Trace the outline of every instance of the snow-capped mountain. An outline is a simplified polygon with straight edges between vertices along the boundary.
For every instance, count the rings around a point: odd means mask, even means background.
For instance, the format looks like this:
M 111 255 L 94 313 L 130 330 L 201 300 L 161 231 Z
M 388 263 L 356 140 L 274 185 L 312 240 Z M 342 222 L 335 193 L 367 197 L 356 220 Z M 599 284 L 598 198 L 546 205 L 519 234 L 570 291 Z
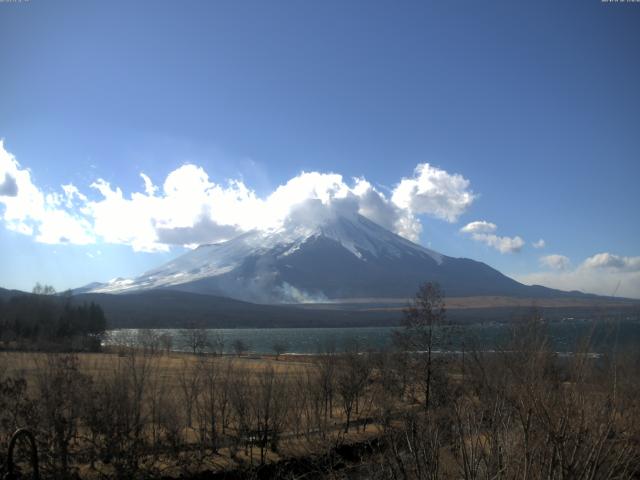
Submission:
M 99 293 L 124 293 L 155 289 L 168 289 L 219 295 L 260 303 L 292 303 L 319 302 L 360 298 L 381 299 L 410 297 L 422 282 L 438 280 L 448 296 L 502 295 L 541 296 L 532 290 L 540 287 L 526 287 L 485 264 L 467 259 L 448 257 L 414 243 L 387 230 L 358 214 L 349 216 L 335 216 L 310 226 L 292 225 L 268 232 L 252 231 L 223 243 L 204 245 L 134 279 L 117 279 L 105 284 L 92 284 L 81 291 Z

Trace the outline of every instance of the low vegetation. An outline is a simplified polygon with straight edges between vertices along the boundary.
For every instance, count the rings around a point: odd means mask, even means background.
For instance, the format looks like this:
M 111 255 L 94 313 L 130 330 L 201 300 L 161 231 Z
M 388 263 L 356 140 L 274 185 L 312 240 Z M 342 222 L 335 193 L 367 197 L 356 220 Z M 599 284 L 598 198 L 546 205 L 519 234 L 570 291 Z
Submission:
M 420 289 L 397 336 L 393 352 L 368 352 L 355 343 L 338 353 L 331 348 L 310 357 L 281 356 L 286 347 L 274 347 L 275 357 L 246 357 L 246 345 L 234 346 L 235 355 L 205 354 L 200 347 L 208 341 L 202 331 L 193 332 L 192 354 L 171 353 L 166 339 L 149 337 L 136 348 L 124 347 L 100 354 L 13 352 L 0 354 L 0 451 L 5 452 L 9 435 L 18 427 L 30 427 L 38 440 L 42 475 L 54 478 L 134 478 L 190 476 L 205 471 L 230 471 L 247 478 L 497 479 L 634 479 L 640 471 L 640 352 L 610 351 L 596 356 L 589 351 L 589 338 L 585 338 L 572 356 L 560 356 L 552 351 L 544 320 L 533 312 L 528 319 L 515 325 L 510 343 L 497 351 L 444 352 L 434 348 L 434 336 L 441 333 L 447 317 L 438 286 L 426 285 Z

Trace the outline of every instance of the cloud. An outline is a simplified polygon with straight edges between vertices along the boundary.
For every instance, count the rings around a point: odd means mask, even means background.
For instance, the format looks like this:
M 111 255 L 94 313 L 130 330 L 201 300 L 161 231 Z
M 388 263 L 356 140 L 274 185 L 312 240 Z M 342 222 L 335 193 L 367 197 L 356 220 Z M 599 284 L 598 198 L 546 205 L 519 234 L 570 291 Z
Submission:
M 470 181 L 458 174 L 452 174 L 426 163 L 418 165 L 415 169 L 413 178 L 403 178 L 393 191 L 392 200 L 394 204 L 415 214 L 426 214 L 450 222 L 455 222 L 472 204 L 476 196 L 470 189 Z
M 516 253 L 520 251 L 524 245 L 524 241 L 520 236 L 510 237 L 501 237 L 494 234 L 484 234 L 479 233 L 471 235 L 474 240 L 482 242 L 491 247 L 497 250 L 501 253 Z
M 554 271 L 537 272 L 521 275 L 511 275 L 517 280 L 527 284 L 537 284 L 564 290 L 580 290 L 584 292 L 609 296 L 615 294 L 622 297 L 640 298 L 640 257 L 626 257 L 609 253 L 599 253 L 587 258 L 576 267 L 572 269 L 567 265 L 565 269 L 558 269 Z
M 145 189 L 145 193 L 150 196 L 154 195 L 157 190 L 157 187 L 153 185 L 153 184 L 151 180 L 146 174 L 142 173 L 140 173 L 140 175 L 144 182 Z
M 203 212 L 202 216 L 192 226 L 186 227 L 178 227 L 170 228 L 156 227 L 157 241 L 162 244 L 175 245 L 199 245 L 206 244 L 221 238 L 232 238 L 243 232 L 236 227 L 229 225 L 220 225 L 213 221 L 207 213 Z
M 9 182 L 16 184 L 9 189 L 16 195 L 6 196 L 0 196 L 0 205 L 4 205 L 4 210 L 0 215 L 7 229 L 26 235 L 33 235 L 37 241 L 44 243 L 62 243 L 89 244 L 95 241 L 90 222 L 80 213 L 71 208 L 67 208 L 67 204 L 72 201 L 72 197 L 78 193 L 73 185 L 66 185 L 61 194 L 56 192 L 46 195 L 32 182 L 30 170 L 21 167 L 16 158 L 4 148 L 4 142 L 0 139 L 0 176 L 5 179 L 4 186 L 8 178 L 13 179 Z
M 545 240 L 542 238 L 535 242 L 532 242 L 532 246 L 537 249 L 541 249 L 545 247 L 546 245 L 546 244 Z
M 87 197 L 80 192 L 77 187 L 72 184 L 68 184 L 66 185 L 62 185 L 61 187 L 64 193 L 64 203 L 67 208 L 73 208 L 76 201 L 83 203 L 88 201 Z
M 625 257 L 607 253 L 600 253 L 586 259 L 583 263 L 583 268 L 596 269 L 607 269 L 611 271 L 621 271 L 636 272 L 640 271 L 640 257 Z
M 565 256 L 556 254 L 547 255 L 539 258 L 542 265 L 555 270 L 566 270 L 570 265 L 570 259 Z
M 476 241 L 483 243 L 497 250 L 501 253 L 515 253 L 521 250 L 525 243 L 521 237 L 517 236 L 513 237 L 499 236 L 494 233 L 498 230 L 496 224 L 482 220 L 471 222 L 460 229 L 461 233 L 471 234 L 471 238 Z
M 385 228 L 413 241 L 417 241 L 422 230 L 422 225 L 413 212 L 402 208 L 391 201 L 383 194 L 372 186 L 366 179 L 358 178 L 352 192 L 358 199 L 358 209 L 359 213 Z
M 13 197 L 17 196 L 18 191 L 18 187 L 15 178 L 7 172 L 4 177 L 3 183 L 0 183 L 0 196 L 4 196 Z
M 220 242 L 254 229 L 263 230 L 276 229 L 294 222 L 303 228 L 333 216 L 360 214 L 410 240 L 417 241 L 422 230 L 421 214 L 453 223 L 475 200 L 467 179 L 426 164 L 417 165 L 413 177 L 402 179 L 388 195 L 379 190 L 364 178 L 346 180 L 338 173 L 301 172 L 265 196 L 259 196 L 241 180 L 229 180 L 224 183 L 213 183 L 204 168 L 191 164 L 183 165 L 170 172 L 163 182 L 156 184 L 149 175 L 140 172 L 141 182 L 138 190 L 126 195 L 119 187 L 99 178 L 89 185 L 95 194 L 89 196 L 72 184 L 62 185 L 60 191 L 45 193 L 33 183 L 29 170 L 21 167 L 13 156 L 0 143 L 0 172 L 15 178 L 18 191 L 16 197 L 0 197 L 4 210 L 0 215 L 7 228 L 34 237 L 40 242 L 84 244 L 98 242 L 129 245 L 136 251 L 166 251 L 173 245 L 192 246 L 196 244 Z
M 461 228 L 460 232 L 467 233 L 493 233 L 497 230 L 497 226 L 493 223 L 485 221 L 474 221 Z

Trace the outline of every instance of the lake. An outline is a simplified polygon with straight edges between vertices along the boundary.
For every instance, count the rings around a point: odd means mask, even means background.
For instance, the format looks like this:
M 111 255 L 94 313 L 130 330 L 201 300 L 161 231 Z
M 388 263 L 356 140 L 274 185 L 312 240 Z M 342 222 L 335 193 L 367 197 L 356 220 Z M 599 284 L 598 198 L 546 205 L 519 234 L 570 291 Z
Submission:
M 393 333 L 398 327 L 359 327 L 357 328 L 334 328 L 210 329 L 206 330 L 208 339 L 212 345 L 221 339 L 226 353 L 232 353 L 234 341 L 240 339 L 249 346 L 248 351 L 254 354 L 274 354 L 273 346 L 277 343 L 286 344 L 286 352 L 290 354 L 314 354 L 330 350 L 341 351 L 350 345 L 357 344 L 361 350 L 379 350 L 391 346 Z M 593 351 L 602 352 L 615 346 L 626 349 L 635 349 L 640 347 L 640 322 L 636 320 L 602 321 L 569 320 L 549 323 L 548 329 L 554 350 L 558 352 L 570 352 L 575 350 L 578 341 L 591 333 Z M 459 326 L 448 329 L 446 335 L 440 334 L 436 343 L 438 349 L 446 345 L 447 349 L 456 350 L 467 349 L 474 345 L 483 350 L 492 350 L 505 345 L 513 334 L 513 327 L 508 324 L 489 323 L 491 324 Z M 119 329 L 108 331 L 104 345 L 131 345 L 140 346 L 144 340 L 152 335 L 167 335 L 171 337 L 171 348 L 175 351 L 189 351 L 188 336 L 182 329 Z

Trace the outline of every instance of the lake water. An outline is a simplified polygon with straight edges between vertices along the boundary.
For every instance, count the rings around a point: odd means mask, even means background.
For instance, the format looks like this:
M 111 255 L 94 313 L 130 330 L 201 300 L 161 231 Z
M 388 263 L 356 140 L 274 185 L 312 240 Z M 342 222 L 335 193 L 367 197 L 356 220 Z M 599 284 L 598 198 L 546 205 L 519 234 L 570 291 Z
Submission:
M 273 346 L 278 343 L 286 345 L 286 352 L 290 354 L 314 354 L 331 350 L 340 351 L 356 342 L 361 350 L 378 350 L 391 346 L 394 327 L 361 327 L 359 328 L 289 328 L 267 329 L 212 329 L 206 330 L 209 342 L 213 345 L 222 340 L 224 352 L 232 353 L 234 341 L 240 339 L 248 345 L 248 352 L 256 354 L 269 354 L 274 352 Z M 550 323 L 548 329 L 554 350 L 560 352 L 569 352 L 574 351 L 579 340 L 590 334 L 592 338 L 592 351 L 601 352 L 609 349 L 616 344 L 617 348 L 632 349 L 640 348 L 640 322 L 636 320 L 596 323 L 589 321 L 572 320 L 568 321 Z M 450 328 L 446 336 L 446 348 L 455 350 L 468 349 L 472 345 L 484 350 L 490 350 L 499 348 L 507 343 L 513 332 L 513 326 L 505 324 L 486 324 Z M 175 351 L 189 351 L 188 335 L 184 330 L 174 329 L 119 329 L 109 331 L 104 343 L 108 345 L 141 345 L 145 338 L 152 336 L 167 335 L 171 337 L 171 348 Z M 439 348 L 444 346 L 445 341 L 440 339 L 435 343 L 440 343 Z

